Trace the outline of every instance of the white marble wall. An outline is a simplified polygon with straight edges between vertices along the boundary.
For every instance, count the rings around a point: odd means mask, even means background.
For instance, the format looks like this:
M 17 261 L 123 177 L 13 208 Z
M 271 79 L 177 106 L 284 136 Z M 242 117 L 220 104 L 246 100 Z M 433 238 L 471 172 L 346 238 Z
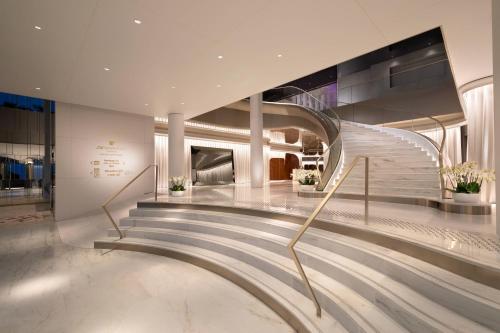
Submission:
M 150 117 L 57 102 L 56 107 L 56 150 L 55 154 L 56 172 L 55 215 L 57 220 L 79 216 L 89 212 L 98 211 L 104 202 L 149 164 L 154 163 L 154 118 Z M 95 177 L 91 172 L 90 162 L 96 157 L 96 146 L 108 143 L 113 140 L 117 146 L 123 149 L 123 159 L 126 164 L 124 168 L 128 173 L 117 177 Z M 142 195 L 153 190 L 153 172 L 140 179 L 116 199 L 118 201 Z

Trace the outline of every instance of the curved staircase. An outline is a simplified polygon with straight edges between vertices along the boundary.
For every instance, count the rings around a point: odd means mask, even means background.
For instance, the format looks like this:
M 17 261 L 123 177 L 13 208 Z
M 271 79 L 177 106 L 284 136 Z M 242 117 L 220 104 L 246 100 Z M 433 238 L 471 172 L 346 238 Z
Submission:
M 398 197 L 413 197 L 440 198 L 440 189 L 439 168 L 437 160 L 426 147 L 412 139 L 419 135 L 412 132 L 400 130 L 397 134 L 388 129 L 378 126 L 372 126 L 342 120 L 342 144 L 343 162 L 339 167 L 348 166 L 357 155 L 361 155 L 370 157 L 369 190 L 371 195 Z M 338 189 L 336 193 L 360 195 L 364 195 L 364 163 L 359 163 Z M 336 178 L 331 180 L 325 191 L 329 190 L 336 179 L 343 174 L 341 169 Z
M 295 247 L 324 312 L 319 318 L 312 303 L 287 249 L 287 245 L 300 226 L 277 218 L 269 218 L 229 212 L 198 209 L 168 208 L 137 208 L 130 211 L 130 216 L 120 221 L 120 228 L 126 237 L 118 241 L 116 229 L 110 230 L 108 238 L 95 241 L 95 247 L 140 251 L 164 255 L 187 261 L 213 271 L 230 280 L 256 296 L 278 313 L 298 332 L 489 332 L 500 331 L 500 291 L 454 274 L 401 253 L 367 242 L 315 228 L 310 228 Z

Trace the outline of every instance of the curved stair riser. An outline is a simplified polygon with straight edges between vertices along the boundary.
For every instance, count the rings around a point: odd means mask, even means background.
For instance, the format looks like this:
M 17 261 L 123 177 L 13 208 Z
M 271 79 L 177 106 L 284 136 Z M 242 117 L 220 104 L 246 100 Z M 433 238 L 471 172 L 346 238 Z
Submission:
M 375 175 L 383 173 L 390 176 L 385 184 L 381 184 L 377 189 L 376 183 L 369 192 L 373 194 L 392 197 L 397 196 L 423 197 L 434 198 L 441 196 L 438 162 L 430 154 L 412 141 L 400 136 L 406 131 L 399 131 L 399 135 L 394 135 L 375 126 L 367 126 L 362 124 L 346 121 L 342 121 L 342 146 L 344 159 L 342 168 L 349 165 L 356 156 L 361 155 L 370 157 L 370 175 Z M 364 166 L 362 162 L 353 169 L 352 173 L 346 180 L 346 185 L 339 188 L 337 193 L 353 194 L 364 193 L 364 185 L 357 182 L 353 184 L 349 181 L 349 177 L 364 175 Z M 425 175 L 425 179 L 433 183 L 419 183 L 419 174 L 428 174 L 434 174 L 433 178 Z M 408 179 L 408 173 L 413 173 L 413 182 L 401 187 L 397 185 Z M 326 189 L 328 191 L 345 169 L 339 169 L 343 171 L 337 174 L 337 179 L 332 179 Z
M 451 284 L 450 277 L 454 275 L 438 268 L 421 262 L 413 258 L 414 266 L 408 266 L 407 262 L 410 258 L 399 254 L 406 259 L 405 263 L 392 251 L 379 247 L 371 247 L 367 243 L 349 238 L 349 242 L 343 242 L 338 239 L 345 236 L 336 235 L 332 237 L 331 233 L 313 228 L 302 237 L 301 242 L 306 243 L 345 257 L 385 274 L 391 278 L 407 285 L 424 296 L 473 320 L 500 331 L 500 318 L 496 314 L 500 313 L 500 304 L 491 304 L 469 292 Z M 259 218 L 251 218 L 234 214 L 214 214 L 210 212 L 202 212 L 178 210 L 170 210 L 167 216 L 178 219 L 197 220 L 219 223 L 253 229 L 287 238 L 291 238 L 296 232 L 298 225 L 281 221 L 272 221 L 272 223 L 259 222 Z M 162 215 L 161 210 L 149 210 L 132 210 L 130 215 Z M 419 265 L 437 272 L 435 277 L 424 272 L 416 265 Z M 467 288 L 485 287 L 475 282 L 459 278 L 468 282 Z M 134 217 L 122 221 L 122 225 L 134 225 Z M 445 281 L 439 276 L 443 274 L 448 277 Z M 398 257 L 393 260 L 390 255 Z M 164 225 L 159 222 L 158 227 Z M 152 225 L 158 223 L 151 221 Z M 283 256 L 289 256 L 285 252 Z
M 132 229 L 127 231 L 129 237 L 149 239 L 192 246 L 219 253 L 234 258 L 234 260 L 242 262 L 254 267 L 261 271 L 266 273 L 284 283 L 303 295 L 308 297 L 308 292 L 305 288 L 300 276 L 292 270 L 291 263 L 287 267 L 276 261 L 273 261 L 268 258 L 269 254 L 265 256 L 255 253 L 256 249 L 252 249 L 255 251 L 246 251 L 224 243 L 223 241 L 212 241 L 203 237 L 202 235 L 188 235 L 177 233 L 167 233 L 136 231 Z M 358 309 L 350 307 L 345 301 L 346 297 L 349 293 L 342 289 L 344 295 L 339 296 L 333 291 L 331 292 L 313 283 L 313 287 L 320 303 L 324 311 L 335 317 L 349 332 L 383 332 L 385 329 L 378 329 L 377 326 L 385 326 L 391 331 L 398 331 L 402 328 L 385 321 L 374 324 L 373 321 L 362 319 L 366 314 L 361 314 Z M 375 312 L 366 303 L 356 302 L 356 304 L 360 304 L 364 311 Z M 116 231 L 111 231 L 113 236 L 117 236 Z M 375 316 L 374 320 L 380 320 L 380 316 Z M 310 307 L 314 306 L 311 302 Z
M 306 311 L 302 312 L 301 309 L 290 304 L 288 300 L 290 299 L 294 300 L 296 305 L 306 302 L 308 299 L 298 299 L 292 296 L 290 292 L 287 293 L 285 298 L 277 292 L 279 285 L 264 282 L 262 276 L 256 277 L 232 266 L 227 265 L 218 257 L 207 255 L 202 255 L 188 248 L 184 248 L 170 244 L 150 244 L 145 242 L 141 239 L 117 241 L 116 239 L 104 239 L 95 241 L 95 248 L 117 250 L 123 250 L 140 252 L 163 256 L 183 261 L 208 270 L 230 281 L 255 296 L 279 315 L 294 329 L 298 332 L 302 333 L 339 332 L 347 332 L 331 318 L 330 322 L 326 325 L 328 329 L 322 329 L 309 319 Z M 323 317 L 322 321 L 327 323 L 328 320 Z M 315 316 L 312 313 L 310 317 Z
M 298 252 L 304 266 L 309 267 L 337 281 L 350 288 L 383 310 L 388 315 L 411 331 L 442 332 L 449 330 L 454 332 L 461 321 L 459 316 L 452 317 L 447 311 L 436 305 L 428 305 L 425 299 L 421 299 L 416 293 L 399 284 L 386 279 L 380 274 L 373 271 L 371 274 L 354 262 L 344 260 L 332 251 L 332 246 L 320 238 L 309 235 L 303 242 L 319 247 L 315 251 L 321 254 L 313 254 L 302 249 L 303 245 L 298 247 Z M 211 234 L 249 244 L 283 256 L 283 260 L 290 260 L 286 247 L 289 237 L 293 237 L 293 230 L 281 230 L 277 232 L 285 235 L 285 239 L 267 239 L 263 236 L 261 227 L 256 235 L 252 235 L 245 232 L 222 229 L 217 226 L 196 224 L 170 221 L 146 221 L 136 220 L 134 224 L 140 227 L 164 228 L 189 231 L 204 234 Z M 433 312 L 425 314 L 413 307 L 411 303 L 399 297 L 398 292 L 406 295 L 415 302 L 420 302 L 420 308 L 433 307 Z M 467 328 L 468 321 L 463 321 L 460 326 L 464 332 L 479 329 L 473 325 Z M 454 322 L 455 329 L 447 326 L 446 321 L 441 321 L 439 317 L 446 317 Z M 275 235 L 270 229 L 265 232 Z M 331 250 L 330 255 L 323 250 Z M 386 282 L 381 284 L 381 280 Z

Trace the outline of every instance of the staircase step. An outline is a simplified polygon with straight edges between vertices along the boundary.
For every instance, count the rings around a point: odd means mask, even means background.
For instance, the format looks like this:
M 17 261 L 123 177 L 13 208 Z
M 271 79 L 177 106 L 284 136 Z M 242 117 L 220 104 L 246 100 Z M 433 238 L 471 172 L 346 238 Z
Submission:
M 157 249 L 170 251 L 181 254 L 198 260 L 207 262 L 221 270 L 223 270 L 243 281 L 245 285 L 249 284 L 253 294 L 257 291 L 265 297 L 270 299 L 280 307 L 285 309 L 293 318 L 286 318 L 289 323 L 293 321 L 298 321 L 303 329 L 298 331 L 319 333 L 322 332 L 335 332 L 344 333 L 348 332 L 341 324 L 327 313 L 322 313 L 321 319 L 317 317 L 313 306 L 310 299 L 284 283 L 268 274 L 244 262 L 235 260 L 231 257 L 214 251 L 207 250 L 197 246 L 161 240 L 128 237 L 117 241 L 115 237 L 109 237 L 94 241 L 96 248 L 115 248 L 120 245 L 136 245 L 144 251 Z
M 422 180 L 415 178 L 410 180 L 406 179 L 401 179 L 397 178 L 397 175 L 393 175 L 390 179 L 375 179 L 372 177 L 369 178 L 369 185 L 372 187 L 402 188 L 406 187 L 409 188 L 435 189 L 440 190 L 440 184 L 435 179 L 427 180 Z M 357 177 L 347 177 L 341 186 L 345 185 L 354 186 L 364 186 L 364 175 Z
M 369 193 L 372 195 L 399 196 L 410 197 L 422 197 L 435 198 L 439 197 L 441 193 L 439 189 L 419 188 L 395 187 L 369 186 Z M 342 184 L 338 189 L 338 193 L 351 194 L 364 194 L 364 185 L 358 185 L 360 186 L 346 184 Z
M 212 251 L 231 258 L 227 263 L 237 266 L 242 262 L 260 270 L 263 274 L 268 274 L 306 296 L 308 295 L 292 260 L 262 248 L 243 242 L 243 238 L 239 239 L 234 239 L 197 232 L 162 228 L 133 228 L 126 230 L 127 236 L 134 238 L 149 239 L 198 247 L 207 250 Z M 374 332 L 405 332 L 406 330 L 381 311 L 378 307 L 340 283 L 318 272 L 308 269 L 306 274 L 311 276 L 311 284 L 317 294 L 320 303 L 324 311 L 331 315 L 335 315 L 337 320 L 349 331 Z M 307 304 L 314 309 L 313 305 L 310 300 Z M 193 225 L 191 230 L 196 230 Z
M 460 331 L 460 327 L 465 332 L 481 332 L 482 327 L 462 318 L 438 305 L 431 302 L 402 284 L 391 279 L 378 272 L 359 263 L 345 258 L 345 254 L 349 254 L 355 259 L 365 258 L 368 263 L 373 262 L 364 254 L 358 254 L 360 241 L 356 241 L 358 245 L 350 245 L 351 249 L 346 252 L 345 248 L 341 256 L 331 251 L 339 248 L 339 241 L 336 236 L 334 241 L 329 234 L 330 233 L 315 229 L 310 229 L 297 248 L 304 264 L 329 276 L 355 290 L 359 294 L 369 299 L 375 304 L 382 302 L 384 311 L 396 318 L 403 321 L 409 327 L 417 327 L 432 320 L 428 318 L 419 320 L 415 319 L 424 312 L 426 317 L 447 318 L 445 322 L 437 325 L 445 325 L 438 330 L 446 332 L 446 323 L 453 322 L 455 326 L 451 331 Z M 253 218 L 245 220 L 232 214 L 224 217 L 213 215 L 208 220 L 224 221 L 224 224 L 208 221 L 177 220 L 182 217 L 191 218 L 208 216 L 202 212 L 196 214 L 181 211 L 170 214 L 173 218 L 153 219 L 143 217 L 126 220 L 130 226 L 132 222 L 140 227 L 157 228 L 178 228 L 203 234 L 209 233 L 254 245 L 283 256 L 279 261 L 287 259 L 286 245 L 295 232 L 298 226 L 288 223 L 279 221 L 279 225 L 275 225 L 278 221 L 273 220 L 273 224 L 257 221 Z M 403 300 L 394 299 L 398 295 L 405 295 L 412 307 L 421 307 L 415 317 L 405 317 L 403 310 L 395 305 L 405 308 L 405 304 L 399 304 Z M 393 262 L 390 269 L 385 265 L 391 271 L 401 267 Z M 431 327 L 421 327 L 417 331 L 430 331 Z M 428 290 L 432 295 L 436 294 L 434 286 Z M 467 302 L 461 302 L 458 307 L 467 307 Z M 352 239 L 345 237 L 349 241 L 340 245 L 346 247 Z M 385 288 L 391 295 L 385 293 L 378 288 Z M 275 234 L 286 234 L 287 239 Z M 385 308 L 390 304 L 394 306 L 389 309 Z M 384 258 L 378 254 L 378 261 Z M 311 270 L 311 278 L 316 275 Z M 257 225 L 260 230 L 253 230 Z M 410 314 L 413 310 L 406 309 Z M 377 264 L 375 269 L 381 269 Z M 496 303 L 496 310 L 500 308 Z M 385 250 L 386 254 L 391 251 Z

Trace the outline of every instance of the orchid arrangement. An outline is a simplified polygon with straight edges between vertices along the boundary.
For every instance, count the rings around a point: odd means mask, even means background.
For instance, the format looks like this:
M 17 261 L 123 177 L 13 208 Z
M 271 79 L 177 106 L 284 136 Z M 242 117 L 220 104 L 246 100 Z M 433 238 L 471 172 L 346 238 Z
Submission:
M 293 169 L 293 179 L 298 181 L 301 185 L 315 185 L 317 179 L 319 179 L 319 171 L 317 170 Z
M 171 177 L 169 180 L 169 189 L 172 191 L 185 191 L 185 187 L 186 179 L 184 176 L 180 176 L 178 177 Z
M 495 180 L 495 171 L 492 169 L 487 169 L 479 170 L 477 162 L 471 161 L 449 167 L 444 167 L 439 171 L 442 175 L 446 176 L 453 189 L 447 189 L 453 192 L 460 193 L 479 193 L 483 182 L 491 182 Z

